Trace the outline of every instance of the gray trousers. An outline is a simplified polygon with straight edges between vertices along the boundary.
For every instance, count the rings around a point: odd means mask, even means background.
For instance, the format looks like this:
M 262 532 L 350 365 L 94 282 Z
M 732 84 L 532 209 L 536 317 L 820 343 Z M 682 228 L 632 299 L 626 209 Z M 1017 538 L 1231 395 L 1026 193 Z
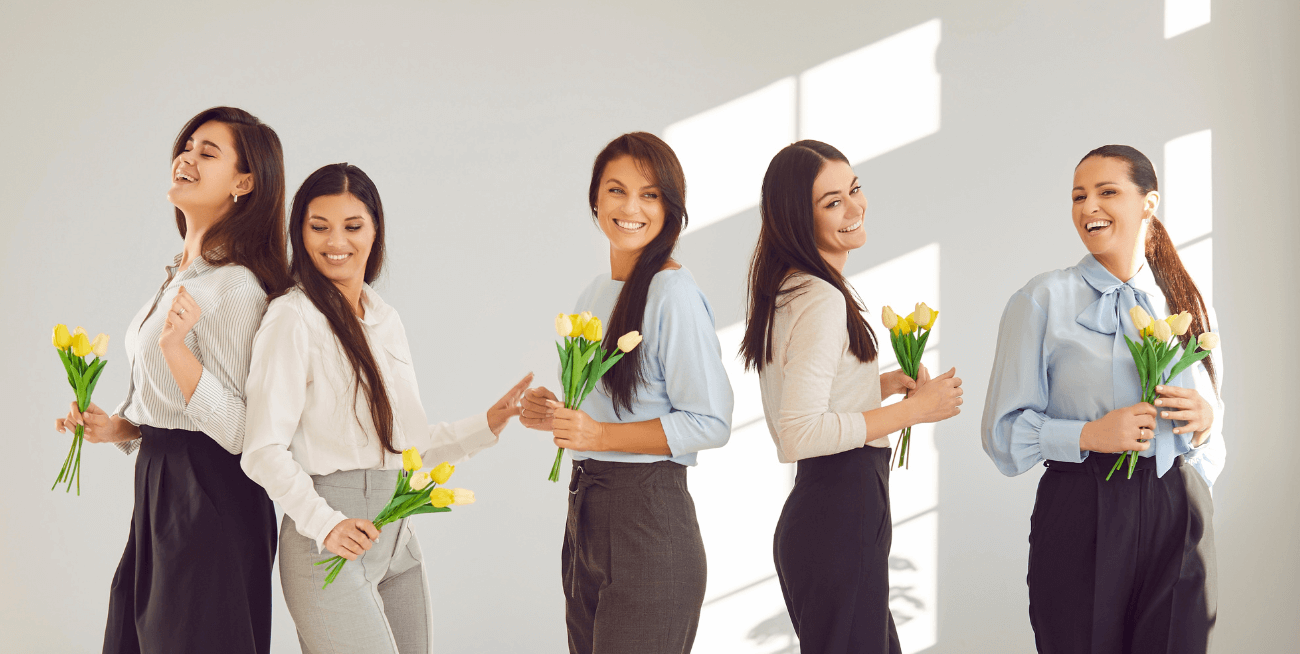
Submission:
M 387 525 L 373 547 L 356 560 L 347 562 L 333 583 L 322 590 L 327 566 L 313 564 L 334 555 L 329 551 L 321 552 L 313 540 L 298 534 L 294 520 L 285 515 L 280 530 L 279 567 L 285 599 L 295 623 L 304 654 L 428 654 L 433 651 L 432 607 L 420 544 L 406 519 Z M 399 471 L 353 470 L 312 477 L 317 491 L 332 507 L 350 518 L 373 519 L 390 499 Z
M 706 557 L 692 499 L 686 485 L 687 468 L 670 461 L 651 463 L 621 463 L 586 460 L 574 462 L 566 534 L 561 556 L 570 653 L 574 654 L 689 654 L 693 645 L 705 592 Z

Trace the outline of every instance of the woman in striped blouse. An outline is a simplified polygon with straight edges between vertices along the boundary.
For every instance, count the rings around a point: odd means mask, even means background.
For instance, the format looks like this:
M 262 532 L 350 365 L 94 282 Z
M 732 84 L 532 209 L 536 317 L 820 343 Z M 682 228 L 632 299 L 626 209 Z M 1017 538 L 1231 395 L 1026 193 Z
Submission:
M 139 450 L 135 476 L 135 505 L 129 539 L 111 585 L 104 654 L 148 652 L 264 653 L 270 651 L 271 573 L 276 544 L 275 515 L 270 499 L 239 467 L 244 434 L 244 383 L 249 369 L 253 338 L 265 310 L 267 293 L 288 287 L 283 225 L 285 189 L 281 146 L 274 130 L 240 108 L 218 107 L 199 113 L 184 126 L 174 145 L 169 194 L 185 249 L 167 269 L 167 279 L 131 322 L 125 341 L 131 379 L 127 396 L 111 416 L 92 403 L 82 414 L 74 401 L 68 417 L 57 420 L 58 431 L 82 424 L 91 443 L 112 442 L 128 454 Z

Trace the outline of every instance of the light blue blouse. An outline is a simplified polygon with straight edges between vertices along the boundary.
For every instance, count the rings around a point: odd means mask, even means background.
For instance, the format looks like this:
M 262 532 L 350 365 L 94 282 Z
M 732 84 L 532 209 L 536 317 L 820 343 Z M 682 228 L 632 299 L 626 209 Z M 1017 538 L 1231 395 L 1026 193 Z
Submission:
M 1138 337 L 1127 312 L 1136 304 L 1158 318 L 1169 314 L 1166 300 L 1147 264 L 1131 279 L 1122 283 L 1089 254 L 1076 266 L 1039 275 L 1012 296 L 1003 314 L 982 424 L 983 448 L 1005 476 L 1022 474 L 1044 459 L 1081 463 L 1089 453 L 1080 450 L 1079 439 L 1084 423 L 1102 418 L 1109 411 L 1140 402 L 1140 384 L 1135 365 L 1117 326 L 1135 341 Z M 1194 388 L 1216 409 L 1209 441 L 1198 448 L 1191 448 L 1192 433 L 1173 435 L 1173 420 L 1158 419 L 1153 446 L 1141 455 L 1157 457 L 1157 474 L 1163 477 L 1179 454 L 1212 486 L 1223 467 L 1227 451 L 1221 434 L 1225 409 L 1201 362 L 1169 382 L 1173 386 Z M 1223 379 L 1222 348 L 1211 354 L 1220 385 Z M 1213 309 L 1209 310 L 1211 330 L 1217 331 Z
M 644 340 L 639 346 L 645 381 L 638 389 L 631 411 L 623 410 L 618 417 L 602 382 L 583 402 L 581 409 L 597 421 L 614 423 L 637 422 L 660 418 L 672 456 L 616 452 L 570 452 L 574 460 L 594 459 L 605 461 L 647 463 L 667 460 L 690 466 L 696 465 L 696 451 L 724 446 L 729 439 L 734 401 L 732 389 L 722 362 L 712 308 L 686 268 L 658 272 L 650 283 L 641 331 Z M 589 311 L 606 325 L 625 282 L 612 280 L 607 273 L 597 277 L 579 297 L 574 312 Z M 631 364 L 635 349 L 616 365 Z

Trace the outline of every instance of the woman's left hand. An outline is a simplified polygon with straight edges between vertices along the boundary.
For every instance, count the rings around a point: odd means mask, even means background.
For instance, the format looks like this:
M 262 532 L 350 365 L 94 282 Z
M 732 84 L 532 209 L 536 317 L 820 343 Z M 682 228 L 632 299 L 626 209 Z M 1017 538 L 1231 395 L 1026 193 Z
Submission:
M 928 370 L 922 363 L 918 370 L 918 379 L 914 380 L 901 369 L 882 374 L 880 378 L 882 399 L 888 398 L 896 394 L 908 394 L 926 383 L 931 379 Z
M 1153 402 L 1159 412 L 1159 416 L 1164 419 L 1183 421 L 1183 425 L 1172 430 L 1176 434 L 1191 433 L 1198 435 L 1210 429 L 1214 420 L 1214 409 L 1196 390 L 1166 385 L 1156 387 L 1156 392 L 1160 397 Z
M 181 286 L 168 311 L 159 340 L 159 346 L 165 350 L 170 346 L 179 345 L 183 346 L 185 337 L 198 321 L 202 314 L 198 304 L 186 290 L 184 286 Z
M 520 414 L 520 401 L 523 394 L 533 379 L 533 373 L 530 372 L 487 411 L 487 418 L 490 428 L 498 437 L 510 418 Z
M 602 451 L 605 434 L 603 423 L 595 420 L 583 411 L 564 408 L 563 404 L 548 399 L 547 405 L 554 409 L 553 424 L 553 440 L 557 446 L 574 451 Z

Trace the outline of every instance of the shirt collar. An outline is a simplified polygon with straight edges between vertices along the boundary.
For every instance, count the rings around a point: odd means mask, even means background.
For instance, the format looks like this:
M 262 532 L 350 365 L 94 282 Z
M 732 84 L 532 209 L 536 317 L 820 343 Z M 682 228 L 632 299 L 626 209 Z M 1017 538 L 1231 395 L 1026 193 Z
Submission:
M 1143 264 L 1137 273 L 1127 282 L 1118 279 L 1098 261 L 1090 252 L 1082 258 L 1078 266 L 1082 276 L 1087 283 L 1100 293 L 1104 293 L 1111 289 L 1121 285 L 1127 284 L 1135 289 L 1156 297 L 1164 297 L 1156 281 L 1149 262 L 1144 257 Z
M 365 308 L 365 313 L 364 317 L 360 319 L 362 323 L 368 326 L 374 326 L 384 321 L 392 310 L 374 289 L 368 284 L 364 284 L 362 290 L 361 301 Z

